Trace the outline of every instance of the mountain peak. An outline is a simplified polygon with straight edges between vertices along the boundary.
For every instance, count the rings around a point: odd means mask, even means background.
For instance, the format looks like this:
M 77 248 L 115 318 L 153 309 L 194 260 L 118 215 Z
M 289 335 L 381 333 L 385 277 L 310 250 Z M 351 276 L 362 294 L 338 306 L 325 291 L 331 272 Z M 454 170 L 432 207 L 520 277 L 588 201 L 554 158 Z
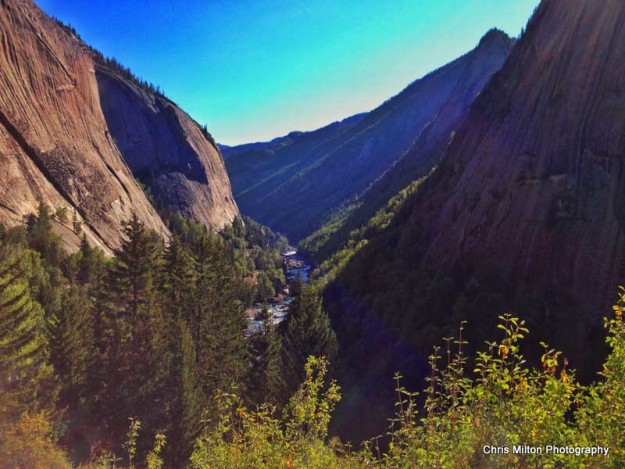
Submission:
M 480 47 L 502 41 L 507 42 L 511 41 L 513 39 L 509 35 L 502 30 L 496 28 L 492 28 L 488 30 L 480 40 L 478 47 Z

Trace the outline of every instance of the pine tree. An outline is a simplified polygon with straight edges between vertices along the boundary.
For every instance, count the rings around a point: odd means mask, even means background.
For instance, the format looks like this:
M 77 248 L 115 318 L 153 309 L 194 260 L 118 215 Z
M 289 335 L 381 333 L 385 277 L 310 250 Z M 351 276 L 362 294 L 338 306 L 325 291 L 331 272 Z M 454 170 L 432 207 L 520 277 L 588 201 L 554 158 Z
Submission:
M 187 320 L 190 316 L 191 300 L 195 285 L 194 261 L 187 247 L 182 243 L 177 235 L 173 235 L 165 251 L 164 259 L 163 278 L 163 289 L 167 300 L 168 310 L 173 317 L 183 317 Z
M 197 248 L 197 287 L 193 303 L 193 315 L 189 326 L 196 345 L 198 376 L 205 396 L 211 396 L 219 389 L 226 390 L 234 383 L 242 381 L 247 365 L 247 354 L 244 339 L 244 332 L 247 326 L 243 306 L 239 298 L 239 280 L 228 258 L 227 252 L 219 239 L 208 233 Z
M 97 248 L 91 247 L 85 235 L 83 234 L 78 252 L 75 256 L 77 257 L 77 268 L 76 279 L 79 284 L 83 285 L 92 284 L 96 279 L 100 275 L 106 270 L 107 259 L 101 249 Z
M 172 462 L 174 466 L 182 466 L 192 452 L 194 442 L 202 430 L 203 411 L 209 404 L 204 398 L 197 378 L 195 345 L 190 332 L 184 320 L 179 318 L 177 325 L 179 348 L 178 378 L 175 403 L 171 413 L 174 421 L 170 447 Z
M 283 380 L 281 363 L 282 349 L 282 341 L 272 322 L 272 318 L 265 306 L 263 310 L 263 322 L 260 330 L 252 335 L 248 340 L 248 344 L 252 361 L 248 379 L 248 397 L 251 402 L 258 405 L 265 402 L 280 405 L 286 403 L 285 384 Z
M 301 282 L 295 284 L 294 292 L 300 292 L 291 305 L 284 329 L 284 344 L 283 363 L 285 374 L 289 376 L 286 382 L 291 383 L 299 383 L 305 377 L 305 365 L 309 356 L 324 357 L 330 362 L 336 357 L 338 349 L 336 336 L 331 326 L 329 318 L 322 308 L 322 301 L 320 296 L 313 286 L 307 285 L 302 287 Z
M 151 296 L 157 285 L 157 276 L 159 260 L 159 247 L 157 242 L 134 213 L 130 220 L 123 225 L 123 232 L 124 238 L 120 249 L 116 250 L 116 257 L 117 263 L 114 278 L 116 282 L 115 286 L 122 302 L 124 311 L 135 320 L 138 319 L 139 314 L 149 308 L 152 298 Z
M 64 391 L 64 399 L 76 405 L 81 398 L 87 398 L 90 394 L 87 386 L 90 374 L 96 364 L 96 351 L 94 345 L 94 324 L 93 305 L 90 300 L 87 287 L 72 285 L 63 293 L 63 309 L 55 329 L 58 336 L 57 341 L 59 345 L 56 360 L 58 373 L 62 380 Z
M 87 287 L 86 293 L 91 307 L 93 343 L 93 355 L 88 375 L 87 392 L 91 396 L 94 407 L 94 416 L 99 424 L 105 409 L 108 405 L 104 396 L 108 393 L 108 389 L 111 383 L 110 376 L 113 376 L 118 367 L 116 359 L 121 355 L 118 351 L 119 343 L 117 331 L 117 322 L 119 317 L 115 310 L 116 296 L 111 289 L 112 281 L 110 267 L 110 260 L 106 258 L 100 249 L 90 247 L 83 236 L 79 253 L 80 257 L 78 263 L 78 284 Z
M 26 217 L 26 225 L 29 247 L 39 252 L 43 258 L 52 265 L 59 266 L 64 256 L 61 246 L 59 237 L 52 233 L 52 213 L 49 207 L 45 204 L 41 203 L 38 207 L 37 214 L 31 214 Z
M 173 352 L 170 341 L 172 324 L 162 307 L 162 297 L 158 290 L 160 280 L 162 244 L 156 236 L 147 230 L 134 215 L 123 227 L 124 238 L 120 248 L 116 253 L 115 265 L 112 271 L 112 279 L 116 295 L 116 312 L 112 322 L 112 336 L 109 381 L 105 400 L 117 433 L 121 436 L 128 417 L 136 417 L 148 428 L 156 432 L 168 426 L 167 411 L 171 399 L 167 387 L 172 371 Z M 148 444 L 149 435 L 145 434 L 143 444 Z
M 0 405 L 0 412 L 8 413 L 14 417 L 22 411 L 39 409 L 54 404 L 55 397 L 52 368 L 49 364 L 49 341 L 47 335 L 44 312 L 41 306 L 31 298 L 27 281 L 20 275 L 19 254 L 14 250 L 10 252 L 3 248 L 0 252 L 0 391 L 2 398 Z

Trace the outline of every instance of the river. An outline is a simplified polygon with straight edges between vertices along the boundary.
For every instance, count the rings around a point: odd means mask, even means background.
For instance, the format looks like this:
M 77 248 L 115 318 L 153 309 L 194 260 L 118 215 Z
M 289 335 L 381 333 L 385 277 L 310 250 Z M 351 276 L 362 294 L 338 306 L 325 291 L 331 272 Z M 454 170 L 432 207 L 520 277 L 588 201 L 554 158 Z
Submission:
M 285 266 L 287 285 L 278 293 L 277 297 L 272 299 L 267 305 L 273 324 L 277 325 L 285 319 L 288 313 L 288 308 L 293 299 L 289 292 L 288 281 L 295 279 L 299 276 L 305 284 L 308 282 L 311 271 L 311 266 L 305 259 L 298 255 L 296 249 L 292 249 L 282 254 L 283 260 Z M 262 326 L 262 321 L 257 319 L 260 315 L 263 305 L 257 302 L 248 313 L 248 333 L 251 334 L 260 330 Z

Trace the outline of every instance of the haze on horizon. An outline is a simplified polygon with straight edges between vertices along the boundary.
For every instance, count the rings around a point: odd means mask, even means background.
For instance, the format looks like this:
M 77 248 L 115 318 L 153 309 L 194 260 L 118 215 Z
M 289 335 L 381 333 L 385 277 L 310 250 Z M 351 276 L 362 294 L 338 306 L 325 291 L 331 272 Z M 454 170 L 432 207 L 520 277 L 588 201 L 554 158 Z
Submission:
M 472 49 L 487 30 L 496 27 L 513 36 L 518 36 L 539 0 L 398 0 L 391 2 L 370 0 L 338 2 L 330 0 L 224 0 L 175 2 L 162 0 L 128 2 L 120 0 L 35 0 L 46 12 L 75 27 L 84 40 L 108 56 L 115 57 L 140 77 L 161 87 L 166 94 L 201 124 L 205 124 L 218 142 L 231 145 L 272 139 L 295 130 L 311 130 L 360 112 L 372 109 L 400 91 L 409 83 Z

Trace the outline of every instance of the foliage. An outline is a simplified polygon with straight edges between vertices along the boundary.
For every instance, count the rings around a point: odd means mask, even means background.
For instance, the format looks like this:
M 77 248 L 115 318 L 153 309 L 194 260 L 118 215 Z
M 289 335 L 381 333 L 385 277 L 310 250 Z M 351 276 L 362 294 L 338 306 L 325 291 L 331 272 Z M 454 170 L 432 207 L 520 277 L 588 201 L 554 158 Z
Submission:
M 358 209 L 357 205 L 348 206 L 345 210 L 340 212 L 328 223 L 301 242 L 299 246 L 304 253 L 321 262 L 320 267 L 313 274 L 316 278 L 320 278 L 322 286 L 332 280 L 358 251 L 362 249 L 371 239 L 388 227 L 394 217 L 409 197 L 415 193 L 427 176 L 414 181 L 394 196 L 367 221 L 351 231 L 347 231 L 349 217 L 352 212 Z
M 621 286 L 619 302 L 614 306 L 615 318 L 605 319 L 605 326 L 609 333 L 606 340 L 611 351 L 604 363 L 600 373 L 601 379 L 590 386 L 588 392 L 576 414 L 577 426 L 581 429 L 579 444 L 609 446 L 614 453 L 611 458 L 611 467 L 621 467 L 625 462 L 625 431 L 624 427 L 625 417 L 625 324 L 624 320 L 625 308 L 625 290 Z
M 289 308 L 289 313 L 282 326 L 282 334 L 284 339 L 283 358 L 283 373 L 288 389 L 292 390 L 293 383 L 300 383 L 305 376 L 305 369 L 308 357 L 313 356 L 323 356 L 331 362 L 336 358 L 338 351 L 336 336 L 332 328 L 328 317 L 323 309 L 320 295 L 316 288 L 310 285 L 303 285 L 300 280 L 292 283 L 291 288 L 294 294 L 294 299 Z
M 625 460 L 625 292 L 622 288 L 612 319 L 606 319 L 608 354 L 597 382 L 581 386 L 563 354 L 544 345 L 539 367 L 530 367 L 520 349 L 530 327 L 510 314 L 500 315 L 497 329 L 504 335 L 474 354 L 468 341 L 474 340 L 462 319 L 469 312 L 495 306 L 483 293 L 494 289 L 486 283 L 453 307 L 461 326 L 457 339 L 451 338 L 430 357 L 427 385 L 421 395 L 407 391 L 397 376 L 397 413 L 381 446 L 375 438 L 358 451 L 330 436 L 328 428 L 339 400 L 336 383 L 324 384 L 329 359 L 337 357 L 336 339 L 315 285 L 291 284 L 294 297 L 287 320 L 276 331 L 267 313 L 262 332 L 245 340 L 244 278 L 232 263 L 232 243 L 247 239 L 244 249 L 277 247 L 261 237 L 251 242 L 241 223 L 233 226 L 230 242 L 185 220 L 173 238 L 165 243 L 134 218 L 125 225 L 125 238 L 115 257 L 110 260 L 84 240 L 79 251 L 71 255 L 57 252 L 46 209 L 41 207 L 24 228 L 0 229 L 0 461 L 9 467 L 70 467 L 71 463 L 87 462 L 90 468 L 133 467 L 184 467 L 189 462 L 195 467 L 543 467 L 623 467 Z M 531 446 L 609 446 L 609 457 L 516 453 L 484 454 L 485 445 L 498 447 Z M 416 293 L 436 311 L 455 293 L 453 281 L 437 276 L 428 289 Z
M 255 301 L 262 303 L 273 297 L 278 289 L 285 284 L 285 278 L 281 253 L 289 248 L 285 238 L 281 235 L 274 233 L 268 228 L 247 217 L 236 218 L 231 225 L 225 227 L 220 234 L 208 233 L 203 225 L 177 214 L 171 214 L 164 216 L 170 230 L 178 236 L 183 243 L 192 246 L 197 246 L 202 239 L 209 238 L 214 242 L 222 243 L 223 247 L 228 253 L 228 261 L 234 268 L 237 275 L 244 278 L 247 290 L 242 298 L 247 308 Z
M 250 382 L 249 374 L 265 375 L 257 360 L 278 363 L 282 346 L 279 340 L 252 358 L 249 353 L 245 307 L 251 303 L 250 284 L 255 275 L 282 267 L 279 249 L 286 245 L 284 239 L 257 224 L 239 220 L 223 234 L 212 233 L 203 226 L 177 215 L 169 220 L 173 235 L 167 242 L 146 228 L 135 215 L 123 225 L 123 241 L 111 259 L 100 250 L 90 246 L 84 234 L 78 251 L 70 256 L 60 248 L 60 239 L 52 233 L 52 211 L 42 203 L 37 212 L 25 219 L 25 226 L 0 230 L 0 391 L 0 413 L 2 425 L 16 426 L 22 413 L 46 411 L 57 437 L 70 452 L 69 456 L 75 463 L 90 460 L 104 468 L 119 463 L 118 453 L 131 455 L 127 463 L 136 467 L 185 464 L 205 421 L 214 413 L 210 405 L 216 393 Z M 232 259 L 239 257 L 251 260 L 253 270 L 238 271 Z M 129 417 L 138 424 L 130 438 L 123 440 Z M 146 429 L 139 433 L 138 422 Z
M 282 403 L 286 385 L 284 377 L 284 370 L 282 365 L 283 345 L 282 337 L 273 323 L 266 306 L 262 311 L 263 322 L 259 331 L 251 335 L 248 341 L 250 356 L 253 360 L 251 370 L 248 377 L 248 387 L 247 400 L 255 404 L 268 403 L 277 404 Z
M 49 363 L 49 338 L 47 334 L 47 326 L 43 309 L 39 303 L 33 300 L 27 278 L 21 271 L 24 265 L 21 251 L 13 251 L 4 246 L 0 250 L 0 389 L 2 393 L 0 404 L 0 417 L 13 418 L 25 411 L 40 410 L 49 406 L 49 398 L 54 396 L 54 389 L 52 368 Z
M 625 434 L 625 375 L 623 371 L 625 353 L 624 290 L 615 309 L 616 317 L 606 321 L 610 352 L 598 383 L 585 387 L 579 384 L 561 353 L 545 346 L 540 368 L 528 368 L 519 346 L 528 331 L 524 322 L 508 314 L 500 316 L 498 328 L 504 333 L 501 340 L 487 343 L 488 349 L 477 354 L 474 371 L 467 369 L 469 361 L 464 352 L 463 325 L 458 339 L 446 339 L 447 346 L 430 357 L 431 370 L 423 406 L 419 406 L 418 395 L 403 388 L 397 375 L 397 414 L 387 435 L 389 442 L 388 451 L 382 451 L 376 439 L 367 442 L 362 450 L 356 453 L 340 451 L 342 447 L 336 440 L 327 441 L 327 423 L 338 397 L 331 389 L 319 400 L 325 362 L 312 359 L 306 364 L 306 379 L 291 400 L 283 419 L 277 419 L 267 406 L 249 412 L 234 396 L 220 396 L 222 418 L 218 427 L 197 441 L 192 463 L 195 468 L 248 467 L 335 467 L 390 468 L 423 467 L 459 468 L 482 467 L 504 468 L 545 467 L 622 467 L 625 462 L 623 439 Z M 546 452 L 546 446 L 609 446 L 609 455 L 579 456 Z M 541 454 L 513 450 L 515 445 L 543 447 Z M 489 455 L 483 449 L 490 446 L 510 449 Z
M 231 249 L 231 259 L 239 274 L 253 279 L 255 285 L 254 300 L 262 303 L 275 296 L 276 292 L 285 282 L 283 263 L 281 253 L 287 250 L 288 244 L 285 238 L 247 217 L 240 218 L 236 217 L 231 226 L 224 228 L 222 235 Z
M 8 423 L 4 420 L 0 425 L 0 466 L 4 468 L 45 469 L 68 469 L 72 467 L 65 453 L 55 443 L 53 435 L 53 427 L 49 419 L 42 413 L 23 413 L 16 422 Z
M 291 399 L 282 418 L 275 416 L 275 409 L 270 406 L 262 406 L 256 410 L 248 410 L 237 396 L 230 394 L 225 394 L 218 397 L 217 404 L 220 410 L 221 418 L 215 429 L 207 432 L 196 442 L 196 447 L 191 459 L 191 466 L 195 468 L 312 468 L 336 468 L 349 467 L 350 462 L 348 457 L 337 459 L 336 450 L 324 443 L 332 410 L 339 397 L 337 385 L 333 382 L 326 386 L 324 380 L 327 370 L 327 364 L 325 360 L 312 357 L 306 363 L 306 379 Z

